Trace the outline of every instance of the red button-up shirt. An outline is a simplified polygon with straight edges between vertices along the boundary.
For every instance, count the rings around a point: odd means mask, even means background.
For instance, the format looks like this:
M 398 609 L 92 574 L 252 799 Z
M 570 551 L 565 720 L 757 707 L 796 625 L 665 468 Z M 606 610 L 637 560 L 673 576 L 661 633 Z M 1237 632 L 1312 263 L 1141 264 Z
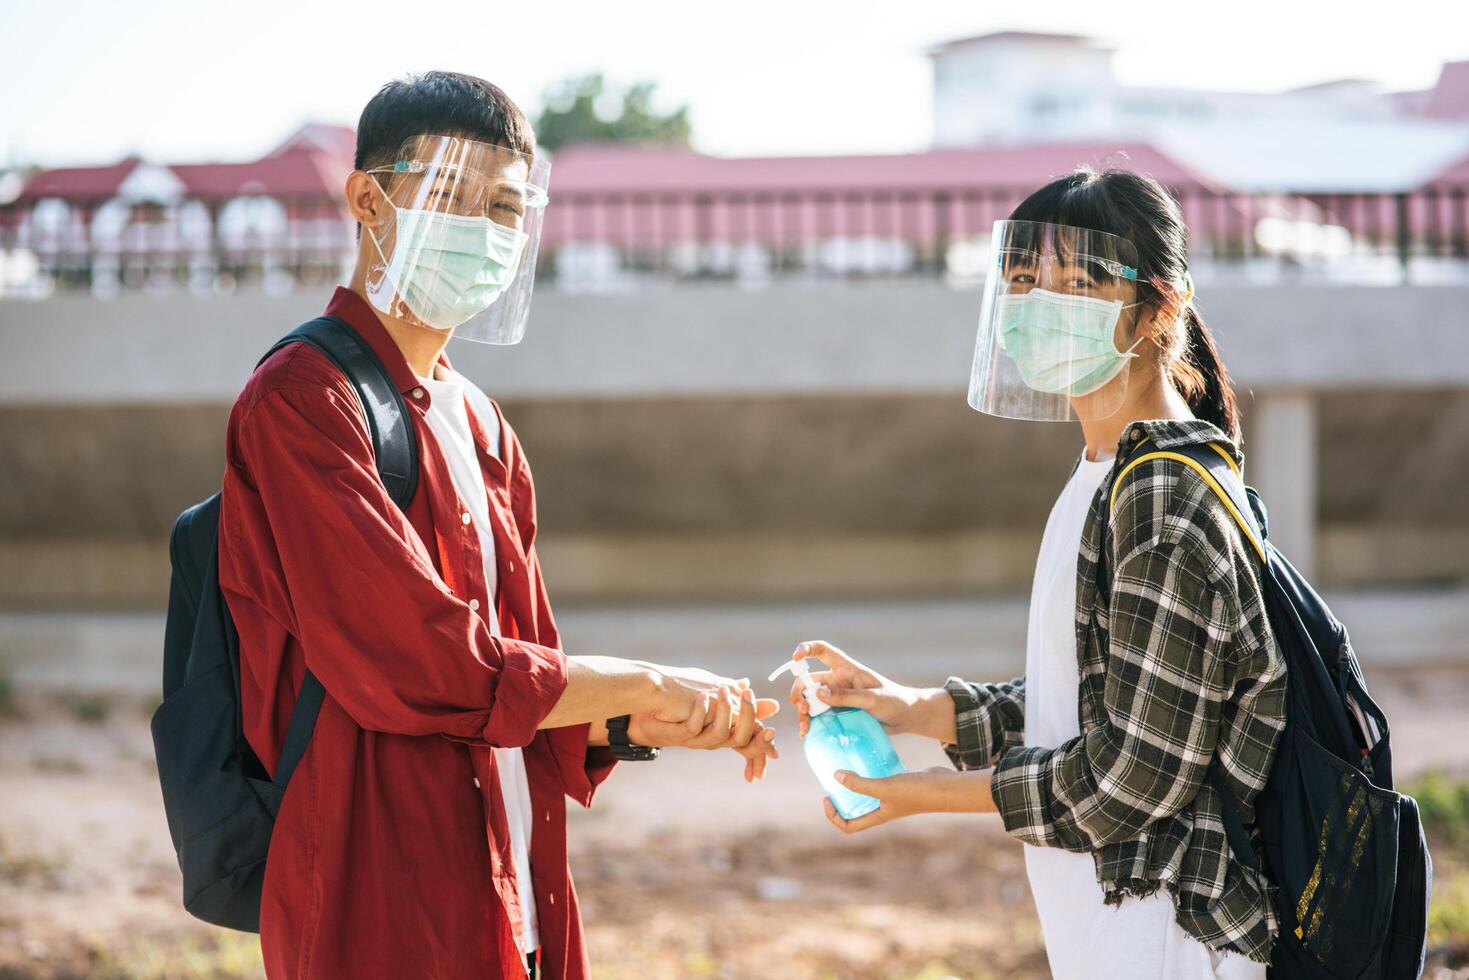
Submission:
M 350 385 L 320 352 L 299 343 L 274 354 L 251 377 L 230 414 L 220 522 L 220 581 L 240 634 L 244 733 L 264 764 L 273 768 L 307 666 L 327 691 L 308 751 L 293 775 L 271 841 L 261 914 L 261 939 L 267 973 L 274 978 L 523 977 L 526 965 L 515 941 L 521 917 L 506 817 L 492 747 L 523 747 L 532 800 L 531 861 L 544 971 L 548 977 L 586 977 L 588 964 L 566 852 L 564 795 L 586 805 L 613 765 L 608 752 L 587 747 L 587 725 L 536 731 L 567 683 L 567 668 L 534 548 L 535 502 L 530 469 L 512 429 L 501 420 L 499 459 L 472 409 L 469 414 L 487 490 L 499 580 L 499 596 L 488 596 L 479 539 L 424 415 L 430 399 L 369 304 L 340 288 L 326 310 L 354 327 L 373 348 L 404 395 L 419 446 L 421 479 L 406 513 L 394 506 L 377 476 L 367 425 Z M 479 611 L 497 601 L 501 635 L 492 635 Z

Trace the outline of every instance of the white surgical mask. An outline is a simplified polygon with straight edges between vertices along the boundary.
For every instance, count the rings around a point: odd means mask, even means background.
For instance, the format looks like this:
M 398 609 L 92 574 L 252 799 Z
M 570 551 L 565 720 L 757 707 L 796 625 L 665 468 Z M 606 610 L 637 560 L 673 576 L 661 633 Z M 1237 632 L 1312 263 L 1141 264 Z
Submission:
M 514 280 L 527 238 L 526 234 L 485 217 L 463 216 L 409 208 L 396 208 L 396 235 L 393 253 L 388 262 L 386 278 L 412 313 L 425 324 L 441 330 L 453 329 L 494 304 Z
M 1124 305 L 1122 301 L 1064 294 L 1035 287 L 1024 294 L 999 296 L 999 342 L 1003 351 L 1013 359 L 1024 383 L 1036 391 L 1078 397 L 1093 393 L 1117 376 L 1143 338 L 1139 337 L 1126 351 L 1118 352 L 1113 338 Z

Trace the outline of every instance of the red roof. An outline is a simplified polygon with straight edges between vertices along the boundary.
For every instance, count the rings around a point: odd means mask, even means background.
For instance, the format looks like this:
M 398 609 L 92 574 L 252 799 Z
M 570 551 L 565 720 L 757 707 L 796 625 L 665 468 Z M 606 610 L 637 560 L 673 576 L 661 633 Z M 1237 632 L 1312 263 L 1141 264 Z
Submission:
M 311 122 L 302 125 L 278 147 L 270 152 L 272 157 L 296 148 L 304 148 L 324 151 L 350 161 L 354 159 L 356 140 L 355 131 L 352 127 L 332 124 Z
M 281 198 L 337 198 L 341 193 L 351 168 L 351 160 L 302 146 L 287 149 L 253 162 L 172 165 L 168 168 L 184 183 L 188 197 L 209 201 L 227 200 L 242 195 L 263 195 Z
M 912 154 L 888 155 L 734 158 L 708 156 L 681 149 L 633 147 L 613 144 L 595 144 L 570 147 L 555 156 L 552 172 L 552 196 L 591 194 L 686 194 L 700 192 L 730 193 L 930 191 L 934 190 L 992 192 L 1032 188 L 1084 165 L 1099 168 L 1113 166 L 1147 173 L 1169 186 L 1195 188 L 1211 186 L 1211 181 L 1148 144 L 1074 143 L 934 150 Z
M 44 198 L 62 198 L 74 201 L 101 201 L 113 197 L 124 180 L 142 161 L 136 157 L 129 157 L 116 163 L 104 166 L 56 168 L 36 174 L 27 181 L 23 190 L 13 203 L 17 206 L 24 206 Z
M 898 237 L 914 240 L 933 238 L 941 227 L 950 235 L 987 234 L 994 220 L 1005 217 L 1018 201 L 1037 187 L 1080 166 L 1124 168 L 1147 173 L 1174 189 L 1190 192 L 1212 187 L 1207 179 L 1147 144 L 1132 145 L 1123 156 L 1117 144 L 1068 143 L 1045 145 L 934 150 L 915 154 L 821 157 L 719 158 L 677 149 L 598 145 L 573 146 L 555 156 L 550 189 L 553 206 L 546 213 L 543 241 L 549 245 L 587 239 L 634 245 L 699 240 L 787 242 L 822 237 Z M 785 194 L 796 197 L 794 204 L 780 201 Z

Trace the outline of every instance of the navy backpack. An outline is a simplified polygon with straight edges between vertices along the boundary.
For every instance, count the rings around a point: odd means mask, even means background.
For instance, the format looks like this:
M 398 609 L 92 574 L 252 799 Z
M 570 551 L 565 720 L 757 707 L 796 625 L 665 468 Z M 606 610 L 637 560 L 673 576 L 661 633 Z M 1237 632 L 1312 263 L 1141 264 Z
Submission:
M 292 772 L 306 750 L 324 694 L 321 683 L 307 671 L 274 774 L 268 774 L 243 736 L 238 633 L 218 584 L 218 525 L 220 498 L 218 493 L 182 513 L 173 526 L 170 543 L 172 573 L 164 641 L 163 700 L 151 723 L 158 772 L 170 832 L 183 877 L 183 903 L 187 911 L 206 922 L 246 931 L 258 931 L 263 877 L 273 824 Z M 305 343 L 322 352 L 338 367 L 356 392 L 369 426 L 378 473 L 394 502 L 402 509 L 412 497 L 417 481 L 418 458 L 415 437 L 402 398 L 378 357 L 354 330 L 338 319 L 324 316 L 301 325 L 274 345 L 266 357 L 288 344 Z
M 1164 451 L 1149 447 L 1144 438 L 1118 468 L 1108 501 L 1131 469 L 1146 460 L 1170 459 L 1193 468 L 1217 494 L 1261 560 L 1261 579 L 1268 618 L 1287 665 L 1286 725 L 1265 787 L 1254 802 L 1259 852 L 1215 763 L 1206 777 L 1224 799 L 1223 815 L 1230 846 L 1241 864 L 1262 872 L 1272 884 L 1280 928 L 1269 971 L 1274 980 L 1402 980 L 1422 975 L 1432 867 L 1415 800 L 1394 791 L 1389 727 L 1385 716 L 1369 696 L 1346 630 L 1306 580 L 1269 542 L 1266 510 L 1254 488 L 1246 487 L 1232 456 L 1215 444 L 1193 444 Z

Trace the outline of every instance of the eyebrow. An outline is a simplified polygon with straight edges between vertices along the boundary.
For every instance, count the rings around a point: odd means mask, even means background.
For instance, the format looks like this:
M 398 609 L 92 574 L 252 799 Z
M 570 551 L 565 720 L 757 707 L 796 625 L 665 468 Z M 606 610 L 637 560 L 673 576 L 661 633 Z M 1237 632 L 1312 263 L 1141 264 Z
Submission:
M 504 197 L 512 198 L 518 202 L 524 202 L 527 196 L 523 187 L 520 183 L 510 182 L 499 182 L 497 186 L 495 195 L 497 198 Z

